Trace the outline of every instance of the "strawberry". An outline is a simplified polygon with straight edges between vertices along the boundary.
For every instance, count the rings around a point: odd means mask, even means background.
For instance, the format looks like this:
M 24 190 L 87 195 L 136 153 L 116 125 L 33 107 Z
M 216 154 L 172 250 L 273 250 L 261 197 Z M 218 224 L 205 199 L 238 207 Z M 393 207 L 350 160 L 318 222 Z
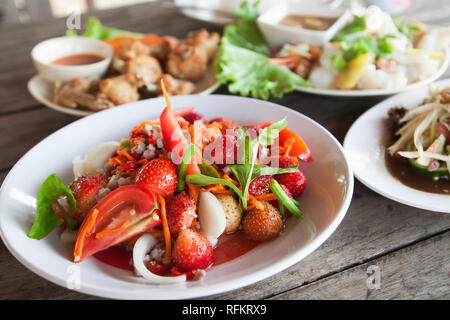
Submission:
M 280 186 L 289 198 L 293 198 L 293 196 L 292 194 L 286 186 L 282 184 L 280 184 Z M 279 210 L 279 201 L 277 200 L 272 200 L 274 201 L 270 201 L 270 202 L 273 206 Z M 285 217 L 287 218 L 291 216 L 292 215 L 290 211 L 285 208 Z
M 163 276 L 169 272 L 169 267 L 153 259 L 154 260 L 150 260 L 147 264 L 147 269 L 151 272 L 158 275 Z
M 171 196 L 166 199 L 166 212 L 168 223 L 169 229 L 172 237 L 176 238 L 180 231 L 191 226 L 193 221 L 196 216 L 195 212 L 196 206 L 194 202 L 191 197 L 184 191 L 176 195 Z
M 245 235 L 249 238 L 253 240 L 260 241 L 264 241 L 269 240 L 276 237 L 282 231 L 283 225 L 280 213 L 279 214 L 278 210 L 269 203 L 265 201 L 259 201 L 264 207 L 261 211 L 261 209 L 254 208 L 247 212 L 244 216 L 242 223 L 242 228 Z
M 136 176 L 135 183 L 139 185 L 144 185 L 148 187 L 152 192 L 159 194 L 165 197 L 170 196 L 173 194 L 176 188 L 177 182 L 176 166 L 167 158 L 157 158 L 152 160 L 140 169 Z
M 269 184 L 273 179 L 273 175 L 264 175 L 256 178 L 250 183 L 249 188 L 249 193 L 254 196 L 257 196 L 265 194 L 271 193 L 271 188 L 270 190 Z
M 237 162 L 237 140 L 235 136 L 229 135 L 222 135 L 218 137 L 207 147 L 212 149 L 212 155 L 214 164 L 219 168 L 223 168 L 227 164 L 233 164 Z
M 72 182 L 69 186 L 76 200 L 77 210 L 75 214 L 81 218 L 84 218 L 96 203 L 96 196 L 99 190 L 106 187 L 108 180 L 106 176 L 102 174 L 87 174 L 81 176 Z
M 205 269 L 213 263 L 213 248 L 207 239 L 197 232 L 192 229 L 183 229 L 179 234 L 174 246 L 172 254 L 172 262 L 175 268 L 180 272 L 189 272 L 201 269 Z
M 306 186 L 306 178 L 303 173 L 299 170 L 297 172 L 287 173 L 280 174 L 275 176 L 275 179 L 281 184 L 285 185 L 287 188 L 291 193 L 293 197 L 296 197 L 300 195 L 303 191 Z
M 202 115 L 195 112 L 191 112 L 182 117 L 191 124 L 192 124 L 197 120 L 203 120 L 201 121 L 206 122 L 206 118 Z

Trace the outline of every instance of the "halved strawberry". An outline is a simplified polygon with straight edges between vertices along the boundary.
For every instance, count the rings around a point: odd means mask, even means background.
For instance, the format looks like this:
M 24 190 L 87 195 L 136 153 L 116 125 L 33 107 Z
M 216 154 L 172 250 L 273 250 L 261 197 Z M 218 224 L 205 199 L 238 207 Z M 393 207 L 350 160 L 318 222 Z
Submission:
M 245 235 L 249 238 L 253 240 L 260 241 L 264 241 L 269 240 L 276 237 L 282 231 L 283 227 L 281 216 L 278 210 L 273 206 L 269 203 L 265 201 L 259 201 L 264 207 L 262 210 L 255 208 L 252 209 L 245 214 L 242 223 L 242 228 Z
M 83 219 L 87 215 L 91 209 L 96 203 L 96 196 L 99 190 L 106 187 L 108 180 L 106 176 L 102 174 L 87 174 L 81 176 L 72 182 L 69 186 L 76 200 L 77 210 L 76 215 Z
M 172 256 L 172 262 L 175 268 L 180 272 L 189 272 L 208 268 L 213 262 L 213 248 L 207 239 L 197 232 L 192 229 L 184 229 L 179 234 L 174 246 Z
M 291 193 L 293 197 L 297 197 L 298 196 L 302 193 L 306 186 L 306 178 L 303 173 L 299 170 L 297 172 L 278 174 L 280 175 L 275 175 L 275 179 L 281 184 L 285 185 L 287 188 Z
M 257 196 L 265 194 L 271 193 L 271 190 L 269 186 L 269 183 L 274 179 L 272 175 L 264 175 L 256 178 L 250 183 L 249 188 L 249 193 L 254 196 Z
M 193 221 L 196 216 L 195 212 L 196 206 L 194 202 L 191 197 L 184 191 L 176 195 L 171 196 L 166 199 L 166 212 L 168 223 L 169 229 L 172 237 L 176 238 L 181 230 L 191 227 Z
M 153 192 L 161 195 L 165 197 L 172 195 L 176 189 L 177 181 L 176 166 L 172 162 L 172 161 L 166 158 L 157 158 L 152 160 L 140 169 L 135 178 L 135 183 L 139 185 L 144 185 L 148 188 Z

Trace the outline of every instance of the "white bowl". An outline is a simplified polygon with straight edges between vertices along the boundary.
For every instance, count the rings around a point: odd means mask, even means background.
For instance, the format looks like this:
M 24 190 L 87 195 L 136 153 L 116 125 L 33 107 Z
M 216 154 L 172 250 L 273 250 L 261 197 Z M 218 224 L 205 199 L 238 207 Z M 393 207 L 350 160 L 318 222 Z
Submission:
M 82 77 L 90 80 L 97 77 L 101 77 L 107 70 L 112 59 L 113 55 L 113 49 L 107 44 L 100 40 L 81 37 L 59 37 L 42 41 L 33 48 L 31 52 L 31 56 L 34 64 L 40 75 L 47 80 L 52 82 L 57 81 L 67 81 L 76 77 Z M 51 63 L 60 58 L 77 54 L 94 54 L 103 57 L 104 59 L 95 63 L 84 65 L 59 65 Z
M 350 11 L 337 8 L 333 8 L 323 5 L 315 5 L 310 2 L 303 1 L 299 3 L 284 2 L 275 6 L 261 15 L 257 18 L 257 23 L 269 44 L 272 46 L 278 46 L 293 42 L 304 42 L 313 44 L 319 46 L 323 46 L 350 20 L 351 16 Z M 307 16 L 313 16 L 333 18 L 337 18 L 334 24 L 327 29 L 322 31 L 318 30 L 310 30 L 296 27 L 292 27 L 279 24 L 280 20 L 288 14 L 295 14 Z
M 34 206 L 40 185 L 49 174 L 54 173 L 67 184 L 73 179 L 72 162 L 74 156 L 84 154 L 88 149 L 105 141 L 117 140 L 128 135 L 129 129 L 144 120 L 158 117 L 165 105 L 164 98 L 144 100 L 94 114 L 76 121 L 57 131 L 42 141 L 23 156 L 10 171 L 0 190 L 0 230 L 2 239 L 7 247 L 18 260 L 35 273 L 61 286 L 68 286 L 77 275 L 81 281 L 80 287 L 74 289 L 81 292 L 104 297 L 126 299 L 183 299 L 211 295 L 245 286 L 275 274 L 298 262 L 315 250 L 334 232 L 344 217 L 351 201 L 353 189 L 353 175 L 340 144 L 329 132 L 316 122 L 297 112 L 270 102 L 242 97 L 216 95 L 204 96 L 193 95 L 171 97 L 175 110 L 195 105 L 196 111 L 210 118 L 219 116 L 232 118 L 241 123 L 255 123 L 267 120 L 273 121 L 286 117 L 289 123 L 288 127 L 301 135 L 310 147 L 314 162 L 300 165 L 308 180 L 306 189 L 299 199 L 305 216 L 302 220 L 289 219 L 285 231 L 278 238 L 260 245 L 241 257 L 210 269 L 202 280 L 189 282 L 178 285 L 156 285 L 137 277 L 133 273 L 109 266 L 91 257 L 78 264 L 71 263 L 73 245 L 67 246 L 62 243 L 56 230 L 42 240 L 30 240 L 26 235 L 34 219 Z

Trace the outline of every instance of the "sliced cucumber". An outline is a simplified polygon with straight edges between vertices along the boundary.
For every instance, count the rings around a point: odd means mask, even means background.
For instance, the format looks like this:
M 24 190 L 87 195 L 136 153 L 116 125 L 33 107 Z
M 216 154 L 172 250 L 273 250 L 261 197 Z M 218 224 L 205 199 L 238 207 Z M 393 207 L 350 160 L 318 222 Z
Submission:
M 411 166 L 419 172 L 429 176 L 437 177 L 438 178 L 442 177 L 449 176 L 449 172 L 447 168 L 445 167 L 441 167 L 436 170 L 432 171 L 429 171 L 427 166 L 424 166 L 418 163 L 417 163 L 415 159 L 407 158 L 408 161 Z M 413 141 L 414 140 L 410 140 L 406 145 L 405 147 L 406 151 L 416 151 L 412 149 Z

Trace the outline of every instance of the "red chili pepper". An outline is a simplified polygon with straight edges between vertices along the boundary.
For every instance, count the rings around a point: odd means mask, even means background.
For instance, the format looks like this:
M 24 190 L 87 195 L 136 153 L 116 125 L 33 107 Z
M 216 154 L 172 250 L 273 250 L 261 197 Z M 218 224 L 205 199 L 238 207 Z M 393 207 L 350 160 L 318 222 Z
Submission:
M 123 167 L 124 170 L 128 170 L 135 169 L 137 167 L 137 163 L 134 161 L 128 161 Z M 133 156 L 134 158 L 134 155 Z

